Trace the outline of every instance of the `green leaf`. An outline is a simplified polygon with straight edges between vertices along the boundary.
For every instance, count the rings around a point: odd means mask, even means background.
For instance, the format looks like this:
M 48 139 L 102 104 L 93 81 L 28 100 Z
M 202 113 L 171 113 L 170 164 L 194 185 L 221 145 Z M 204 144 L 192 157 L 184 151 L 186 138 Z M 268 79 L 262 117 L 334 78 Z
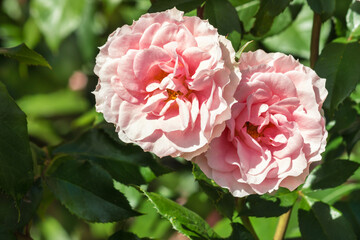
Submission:
M 360 43 L 356 41 L 347 41 L 343 39 L 338 39 L 326 45 L 318 59 L 314 68 L 318 75 L 326 79 L 326 88 L 329 92 L 326 100 L 324 104 L 324 108 L 328 109 L 331 115 L 337 107 L 355 88 L 360 79 L 360 69 L 358 64 L 360 61 Z
M 322 21 L 324 21 L 331 17 L 334 12 L 336 3 L 336 0 L 307 0 L 308 3 L 310 7 L 313 11 L 321 16 Z
M 164 217 L 169 220 L 175 229 L 185 235 L 191 239 L 212 239 L 218 237 L 217 235 L 204 219 L 203 219 L 197 214 L 182 206 L 177 203 L 158 194 L 149 192 L 143 191 L 144 193 L 152 203 L 160 214 Z
M 13 233 L 7 232 L 0 232 L 0 239 L 13 240 L 19 240 Z
M 287 54 L 291 54 L 305 59 L 309 59 L 310 53 L 310 43 L 313 17 L 313 13 L 308 5 L 304 5 L 301 10 L 299 14 L 289 27 L 280 33 L 270 37 L 268 37 L 262 41 L 266 48 L 271 51 L 278 52 L 282 52 Z M 320 49 L 322 49 L 324 45 L 328 38 L 331 28 L 331 23 L 328 21 L 323 24 L 321 29 L 320 40 Z M 286 14 L 285 10 L 282 14 Z M 268 34 L 271 33 L 271 29 Z
M 360 188 L 360 184 L 350 183 L 342 185 L 333 188 L 329 188 L 322 190 L 318 190 L 309 192 L 305 191 L 307 196 L 311 197 L 311 198 L 320 200 L 325 203 L 332 205 L 336 202 L 343 198 L 348 198 L 348 195 L 354 191 L 359 190 Z
M 153 1 L 151 6 L 148 11 L 149 12 L 153 13 L 154 12 L 158 12 L 173 8 L 174 7 L 185 12 L 189 12 L 198 7 L 206 0 L 170 0 L 172 1 L 166 0 L 155 0 L 157 1 Z
M 22 110 L 30 117 L 50 117 L 75 114 L 84 112 L 89 107 L 86 99 L 82 97 L 79 93 L 69 90 L 60 90 L 52 93 L 42 94 L 38 94 L 25 96 L 18 100 L 17 99 L 17 103 Z
M 217 209 L 225 216 L 230 219 L 232 219 L 234 213 L 235 207 L 235 199 L 228 190 L 224 189 L 220 187 L 212 180 L 207 177 L 195 163 L 193 166 L 193 174 L 195 178 L 198 182 L 200 186 L 203 190 L 210 198 Z
M 253 41 L 252 40 L 247 42 L 236 52 L 235 57 L 238 59 L 240 59 L 241 55 L 249 44 L 251 44 Z
M 100 167 L 89 161 L 75 158 L 68 156 L 63 156 L 53 160 L 55 161 L 48 171 L 48 176 L 46 181 L 50 189 L 63 205 L 67 207 L 70 212 L 87 221 L 94 222 L 110 222 L 123 220 L 133 216 L 139 215 L 138 213 L 132 210 L 124 195 L 118 191 L 113 186 L 113 182 L 109 174 Z
M 315 168 L 310 174 L 307 178 L 304 184 L 303 189 L 313 189 L 311 190 L 330 188 L 338 186 L 345 182 L 360 166 L 358 163 L 352 161 L 346 160 L 331 160 L 323 163 Z
M 116 180 L 125 184 L 135 184 L 140 185 L 151 181 L 156 176 L 169 172 L 169 170 L 158 163 L 150 153 L 145 153 L 140 147 L 130 144 L 126 144 L 121 142 L 116 134 L 113 126 L 107 124 L 105 125 L 101 125 L 86 132 L 78 138 L 73 141 L 64 144 L 54 149 L 53 153 L 57 154 L 62 153 L 71 154 L 76 156 L 80 156 L 85 159 L 95 162 L 103 167 Z M 106 131 L 110 132 L 116 136 L 110 137 Z
M 360 190 L 356 190 L 358 191 L 354 191 L 345 198 L 343 198 L 343 200 L 336 202 L 334 205 L 337 209 L 341 211 L 344 216 L 351 224 L 356 235 L 358 240 L 360 236 Z
M 356 37 L 360 36 L 360 3 L 359 1 L 355 1 L 350 7 L 350 8 L 347 13 L 346 18 L 347 26 L 350 32 L 350 36 L 352 37 Z
M 56 51 L 58 48 L 62 40 L 75 30 L 80 24 L 83 12 L 87 0 L 78 0 L 74 1 L 70 0 L 54 0 L 50 1 L 44 0 L 34 0 L 30 2 L 30 13 L 33 18 L 38 26 L 41 32 L 44 34 L 46 42 L 52 51 Z
M 245 240 L 254 240 L 254 238 L 252 235 L 242 224 L 234 222 L 232 225 L 233 230 L 231 235 L 227 238 L 225 239 L 228 240 L 240 240 L 238 239 Z
M 0 188 L 16 198 L 26 193 L 33 181 L 33 163 L 29 143 L 27 128 L 26 117 L 25 115 L 10 96 L 7 91 L 5 86 L 0 81 L 0 159 Z
M 81 21 L 78 28 L 76 32 L 78 45 L 80 49 L 84 59 L 88 62 L 89 62 L 93 63 L 93 59 L 95 58 L 97 52 L 96 43 L 95 30 L 94 25 L 98 24 L 96 21 L 95 15 L 96 5 L 96 1 L 94 0 L 87 0 L 87 1 L 84 7 L 82 16 Z
M 254 24 L 256 19 L 255 16 L 259 9 L 260 5 L 260 0 L 254 0 L 247 2 L 247 1 L 243 3 L 236 6 L 236 8 L 239 18 L 243 24 L 245 32 L 248 32 L 252 28 Z
M 148 240 L 148 238 L 140 238 L 134 234 L 129 232 L 125 232 L 120 230 L 120 231 L 117 232 L 110 236 L 108 240 L 126 240 L 124 239 L 129 240 Z
M 317 201 L 306 196 L 304 196 L 299 209 L 298 214 L 298 218 L 300 230 L 302 235 L 302 239 L 306 240 L 311 239 L 317 240 L 322 239 L 336 240 L 340 239 L 345 240 L 355 240 L 356 236 L 353 230 L 350 226 L 349 223 L 340 211 L 331 206 L 319 201 Z
M 336 159 L 341 157 L 345 151 L 346 147 L 345 142 L 342 136 L 340 136 L 337 134 L 332 134 L 327 141 L 327 145 L 325 149 L 325 151 L 322 155 L 322 156 L 325 161 L 330 160 Z
M 289 4 L 292 0 L 264 0 L 260 1 L 260 7 L 255 17 L 256 19 L 253 27 L 251 30 L 251 32 L 254 36 L 259 37 L 267 33 L 270 29 L 273 23 L 275 17 L 285 10 L 285 9 Z
M 35 65 L 47 67 L 51 69 L 51 67 L 49 64 L 41 55 L 34 51 L 30 49 L 23 43 L 15 47 L 9 48 L 0 48 L 0 54 L 15 59 L 21 63 L 23 63 L 27 65 Z
M 19 202 L 18 205 L 11 196 L 5 194 L 0 192 L 0 232 L 8 232 L 13 233 L 18 232 L 22 232 L 25 225 L 27 225 L 34 216 L 42 198 L 42 188 L 40 179 L 38 179 L 31 188 Z M 6 238 L 1 238 L 0 234 L 0 239 L 8 239 Z
M 352 133 L 353 132 L 358 129 L 359 125 L 355 123 L 359 121 L 359 116 L 355 108 L 356 104 L 356 103 L 351 100 L 350 98 L 346 98 L 343 103 L 339 105 L 338 109 L 339 110 L 335 112 L 335 122 L 336 122 L 333 128 L 331 128 L 331 132 L 337 132 L 341 134 L 346 133 L 349 129 Z
M 343 138 L 344 142 L 346 146 L 347 153 L 350 154 L 352 150 L 355 145 L 360 139 L 360 116 L 356 109 L 359 104 L 349 99 L 351 98 L 346 98 L 344 102 L 338 106 L 338 110 L 335 114 L 335 118 L 336 124 L 331 130 L 331 132 L 336 132 L 340 134 Z
M 345 18 L 347 13 L 349 9 L 349 7 L 352 2 L 352 0 L 335 0 L 335 7 L 334 14 L 332 14 L 342 22 L 345 23 Z
M 260 217 L 274 217 L 279 216 L 287 212 L 294 204 L 298 196 L 296 192 L 291 192 L 288 190 L 283 188 L 278 190 L 275 196 L 272 196 L 268 194 L 260 195 L 251 195 L 246 197 L 244 207 L 240 209 L 239 214 L 242 215 Z
M 234 31 L 241 33 L 241 27 L 239 18 L 235 8 L 231 4 L 228 0 L 207 0 L 204 6 L 204 17 L 209 20 L 210 23 L 215 27 L 216 27 L 221 35 L 227 35 Z

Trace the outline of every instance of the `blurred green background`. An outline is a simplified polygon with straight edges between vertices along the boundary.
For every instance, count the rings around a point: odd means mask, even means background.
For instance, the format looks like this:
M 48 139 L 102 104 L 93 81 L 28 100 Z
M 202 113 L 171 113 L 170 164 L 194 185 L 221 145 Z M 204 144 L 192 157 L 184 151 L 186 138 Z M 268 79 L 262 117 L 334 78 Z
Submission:
M 110 33 L 124 24 L 130 24 L 148 10 L 151 5 L 150 0 L 2 0 L 0 8 L 0 47 L 13 47 L 23 43 L 43 56 L 53 69 L 24 65 L 0 55 L 0 79 L 7 87 L 9 92 L 27 116 L 29 134 L 32 142 L 39 146 L 52 146 L 73 138 L 96 123 L 102 121 L 102 116 L 94 111 L 94 98 L 91 93 L 94 89 L 98 79 L 93 73 L 98 47 L 104 44 Z M 126 195 L 131 205 L 145 215 L 119 223 L 91 224 L 80 220 L 69 212 L 55 199 L 48 189 L 44 189 L 43 201 L 31 228 L 31 236 L 35 239 L 51 240 L 106 239 L 117 230 L 125 229 L 135 233 L 140 237 L 151 237 L 155 239 L 187 239 L 173 231 L 170 223 L 159 215 L 150 203 L 134 189 L 116 182 L 115 187 Z M 297 1 L 293 1 L 294 9 L 288 8 L 276 18 L 270 33 L 261 38 L 244 35 L 243 43 L 251 39 L 256 39 L 247 50 L 262 48 L 268 51 L 277 51 L 292 54 L 308 66 L 312 20 L 312 11 L 306 5 L 296 10 Z M 207 220 L 222 237 L 228 236 L 231 232 L 230 221 L 220 215 L 213 207 L 206 194 L 200 190 L 191 173 L 191 163 L 179 160 L 175 163 L 177 171 L 163 176 L 150 183 L 148 190 L 159 192 L 163 196 L 173 199 L 194 211 Z M 249 30 L 259 7 L 259 1 L 253 0 L 234 1 L 240 18 L 245 24 L 243 29 Z M 360 173 L 354 175 L 355 181 L 345 187 L 316 192 L 315 197 L 332 204 L 341 197 L 359 187 Z M 260 239 L 271 239 L 274 233 L 278 218 L 251 218 Z M 343 28 L 340 21 L 332 26 L 330 21 L 326 21 L 322 27 L 320 48 L 334 36 L 340 35 Z M 297 216 L 293 213 L 286 237 L 296 237 L 300 235 L 296 220 Z M 352 158 L 360 162 L 360 152 L 356 146 Z M 360 87 L 355 94 L 359 99 Z M 234 48 L 240 47 L 233 40 Z

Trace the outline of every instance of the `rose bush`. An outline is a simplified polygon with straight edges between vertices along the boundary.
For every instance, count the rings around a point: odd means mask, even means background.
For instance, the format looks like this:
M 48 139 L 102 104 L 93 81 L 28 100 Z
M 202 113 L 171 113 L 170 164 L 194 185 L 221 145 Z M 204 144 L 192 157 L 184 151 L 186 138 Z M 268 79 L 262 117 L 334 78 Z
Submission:
M 274 191 L 280 187 L 284 187 L 293 190 L 300 185 L 308 174 L 310 163 L 321 160 L 320 154 L 325 150 L 327 133 L 324 118 L 322 114 L 322 105 L 327 95 L 325 87 L 325 79 L 320 78 L 313 70 L 302 65 L 292 57 L 279 53 L 268 54 L 261 50 L 253 52 L 243 53 L 239 61 L 242 78 L 235 94 L 237 103 L 232 106 L 232 118 L 227 122 L 227 126 L 221 136 L 213 140 L 208 151 L 197 157 L 195 161 L 208 177 L 212 179 L 221 186 L 229 189 L 234 196 L 241 197 L 254 193 L 261 194 Z
M 102 112 L 106 121 L 115 124 L 119 137 L 122 141 L 136 143 L 146 151 L 150 151 L 161 157 L 169 155 L 174 156 L 180 156 L 189 159 L 205 151 L 210 140 L 219 136 L 225 127 L 225 121 L 229 119 L 231 115 L 230 108 L 234 101 L 233 95 L 239 81 L 240 73 L 234 59 L 234 51 L 230 42 L 222 36 L 218 35 L 217 30 L 207 22 L 197 17 L 184 17 L 182 12 L 174 8 L 168 11 L 144 15 L 130 26 L 126 25 L 118 29 L 112 33 L 96 58 L 95 72 L 99 77 L 99 82 L 94 92 L 96 100 L 96 111 Z

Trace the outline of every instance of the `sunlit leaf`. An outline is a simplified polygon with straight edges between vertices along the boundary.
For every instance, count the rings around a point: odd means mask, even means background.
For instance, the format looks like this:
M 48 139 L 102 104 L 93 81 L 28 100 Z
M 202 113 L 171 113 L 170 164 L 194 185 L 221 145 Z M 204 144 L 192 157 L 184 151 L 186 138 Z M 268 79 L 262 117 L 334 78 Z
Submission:
M 158 194 L 144 191 L 144 193 L 153 204 L 159 213 L 164 217 L 170 221 L 174 228 L 191 239 L 197 239 L 195 240 L 206 239 L 212 239 L 218 237 L 211 227 L 209 226 L 205 220 L 195 213 L 173 201 L 162 196 Z
M 350 32 L 350 36 L 353 37 L 358 37 L 360 34 L 360 3 L 359 1 L 355 1 L 350 7 L 346 16 L 346 18 L 347 26 Z
M 86 0 L 78 0 L 74 1 L 70 0 L 34 0 L 30 2 L 30 13 L 33 18 L 38 26 L 40 30 L 44 35 L 47 43 L 51 50 L 56 51 L 58 48 L 62 40 L 65 38 L 79 26 L 83 12 Z
M 27 95 L 16 101 L 20 107 L 28 116 L 35 117 L 48 117 L 66 115 L 81 113 L 85 111 L 88 107 L 88 102 L 77 92 L 69 90 L 60 90 L 52 93 L 42 94 Z

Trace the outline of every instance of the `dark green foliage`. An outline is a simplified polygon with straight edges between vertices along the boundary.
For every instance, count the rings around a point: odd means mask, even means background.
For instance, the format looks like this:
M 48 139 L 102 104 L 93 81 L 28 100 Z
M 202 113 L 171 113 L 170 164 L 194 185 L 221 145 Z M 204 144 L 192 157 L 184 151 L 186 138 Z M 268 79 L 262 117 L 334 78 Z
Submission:
M 347 160 L 328 160 L 315 168 L 310 174 L 307 179 L 303 187 L 304 189 L 308 188 L 313 190 L 329 188 L 338 186 L 342 184 L 358 169 L 360 165 L 358 163 Z
M 355 240 L 356 236 L 351 227 L 349 223 L 346 219 L 342 214 L 342 213 L 333 207 L 319 201 L 314 200 L 308 197 L 304 196 L 299 209 L 298 216 L 300 230 L 302 235 L 302 239 L 306 240 L 311 239 L 317 240 L 322 239 L 336 240 L 341 239 L 348 240 Z
M 287 212 L 294 204 L 298 196 L 296 192 L 291 192 L 286 189 L 281 189 L 273 196 L 268 194 L 262 195 L 251 195 L 246 197 L 244 207 L 240 210 L 239 214 L 242 215 L 260 217 L 272 217 L 279 216 Z
M 289 4 L 292 0 L 263 0 L 261 1 L 260 2 L 260 7 L 256 15 L 255 16 L 256 19 L 253 27 L 251 30 L 251 32 L 254 36 L 259 37 L 265 34 L 269 31 L 271 27 L 275 17 L 285 10 L 285 9 Z
M 346 146 L 347 153 L 350 154 L 352 150 L 355 145 L 360 139 L 360 115 L 356 109 L 357 103 L 347 98 L 339 107 L 338 111 L 336 111 L 335 116 L 336 125 L 331 129 L 331 132 L 335 132 L 342 136 L 344 141 L 343 142 Z
M 352 192 L 346 199 L 339 201 L 334 204 L 334 208 L 335 207 L 342 212 L 344 216 L 348 221 L 351 225 L 357 237 L 358 240 L 360 236 L 360 190 L 355 190 L 357 191 Z
M 151 12 L 158 12 L 173 8 L 174 7 L 185 12 L 188 12 L 200 6 L 204 1 L 205 0 L 174 0 L 170 1 L 166 0 L 157 0 L 155 1 L 154 1 L 148 11 Z
M 233 230 L 231 236 L 225 239 L 228 240 L 240 240 L 238 239 L 245 240 L 254 240 L 254 238 L 251 234 L 242 224 L 238 223 L 233 223 L 232 226 Z
M 235 207 L 235 201 L 233 197 L 229 192 L 229 191 L 218 186 L 214 181 L 209 179 L 201 170 L 198 166 L 199 165 L 194 164 L 193 167 L 193 174 L 200 186 L 203 190 L 209 197 L 212 201 L 214 205 L 222 214 L 230 219 L 232 219 L 234 213 Z
M 108 171 L 113 178 L 118 181 L 125 184 L 135 184 L 140 185 L 150 181 L 157 176 L 169 172 L 169 170 L 158 163 L 150 153 L 145 153 L 139 147 L 132 144 L 126 144 L 120 141 L 113 126 L 109 124 L 105 124 L 89 130 L 75 140 L 64 144 L 54 149 L 53 153 L 57 154 L 64 153 L 71 154 L 75 156 L 80 156 L 84 159 L 87 159 L 101 165 L 104 169 Z
M 33 180 L 33 162 L 31 156 L 27 130 L 27 124 L 25 115 L 10 96 L 7 91 L 6 87 L 0 82 L 0 159 L 0 189 L 17 198 L 17 199 L 27 192 L 31 185 Z
M 43 66 L 47 67 L 51 69 L 51 67 L 49 64 L 41 55 L 27 47 L 26 44 L 23 43 L 13 48 L 0 48 L 0 54 L 15 59 L 21 63 L 29 65 L 34 65 Z
M 323 107 L 329 110 L 329 114 L 333 114 L 338 105 L 353 91 L 360 80 L 360 68 L 357 66 L 360 61 L 360 43 L 356 41 L 347 41 L 344 39 L 337 39 L 324 48 L 315 66 L 315 70 L 320 77 L 326 78 L 326 87 L 329 93 Z
M 204 17 L 209 20 L 212 25 L 217 28 L 219 33 L 226 36 L 234 31 L 241 33 L 241 29 L 240 22 L 239 18 L 235 9 L 228 0 L 207 0 L 204 7 Z
M 94 222 L 111 222 L 123 220 L 133 216 L 137 216 L 139 214 L 132 210 L 127 200 L 122 193 L 114 189 L 112 180 L 109 174 L 100 167 L 89 161 L 68 156 L 63 156 L 57 158 L 49 170 L 49 175 L 46 180 L 49 187 L 54 194 L 60 201 L 64 205 L 68 208 L 70 212 L 87 221 Z
M 321 16 L 322 20 L 323 21 L 327 20 L 330 16 L 331 17 L 335 9 L 336 1 L 337 0 L 306 0 L 313 11 Z
M 134 234 L 129 232 L 119 231 L 110 236 L 108 240 L 126 240 L 124 239 L 129 240 L 148 240 L 148 238 L 140 238 Z
M 39 178 L 30 189 L 18 203 L 14 201 L 12 197 L 3 193 L 0 193 L 0 239 L 4 239 L 6 238 L 1 238 L 1 234 L 6 233 L 13 235 L 16 233 L 23 233 L 24 228 L 31 220 L 34 216 L 42 198 L 42 190 L 41 181 Z

